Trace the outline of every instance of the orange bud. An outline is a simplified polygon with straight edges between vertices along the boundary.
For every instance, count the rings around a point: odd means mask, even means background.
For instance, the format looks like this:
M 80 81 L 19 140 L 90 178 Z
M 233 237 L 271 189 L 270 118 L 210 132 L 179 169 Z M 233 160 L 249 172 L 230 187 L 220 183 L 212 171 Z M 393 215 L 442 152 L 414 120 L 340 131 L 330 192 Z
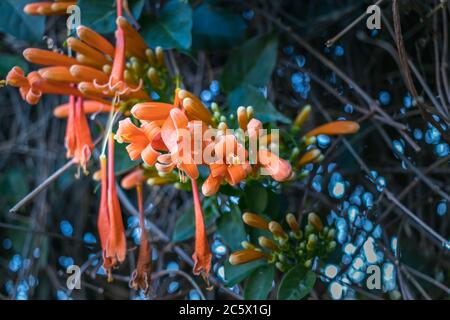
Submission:
M 70 67 L 70 72 L 77 80 L 82 81 L 92 82 L 95 80 L 99 84 L 108 82 L 109 78 L 107 74 L 97 69 L 90 67 L 82 65 L 74 65 Z
M 323 125 L 316 128 L 312 130 L 305 135 L 307 137 L 316 136 L 321 134 L 330 135 L 339 135 L 352 134 L 357 132 L 360 128 L 359 124 L 353 121 L 334 121 Z
M 295 217 L 292 213 L 290 213 L 286 215 L 286 220 L 288 224 L 292 231 L 297 232 L 299 230 L 299 226 Z
M 97 101 L 91 100 L 87 100 L 85 101 L 84 102 L 84 111 L 86 114 L 90 114 L 102 112 L 109 112 L 111 109 L 111 105 Z M 58 118 L 67 118 L 69 114 L 70 104 L 71 103 L 67 103 L 57 106 L 53 111 L 53 115 Z
M 141 168 L 137 168 L 128 174 L 121 180 L 121 184 L 122 188 L 127 190 L 132 189 L 142 184 L 145 179 L 144 172 Z
M 247 111 L 245 107 L 241 106 L 237 109 L 237 115 L 239 127 L 243 130 L 246 130 L 247 128 Z
M 76 65 L 80 63 L 88 66 L 102 70 L 103 68 L 104 63 L 102 63 L 87 56 L 83 54 L 77 53 L 76 59 L 77 61 Z
M 210 112 L 196 96 L 189 92 L 185 90 L 177 90 L 176 94 L 182 102 L 183 109 L 186 111 L 187 115 L 190 120 L 200 120 L 206 123 L 211 125 L 213 124 L 212 120 L 212 116 Z
M 53 67 L 48 67 L 39 69 L 38 71 L 41 76 L 46 80 L 59 82 L 70 83 L 77 83 L 80 81 L 74 77 L 70 72 L 68 67 L 62 66 L 51 66 Z
M 261 247 L 269 249 L 273 251 L 278 251 L 279 249 L 279 247 L 270 239 L 264 236 L 260 236 L 258 239 L 258 242 Z
M 259 215 L 247 212 L 242 215 L 243 222 L 252 227 L 261 229 L 269 231 L 269 223 Z
M 77 52 L 80 54 L 82 54 L 90 59 L 95 60 L 97 64 L 101 64 L 101 66 L 110 62 L 101 52 L 91 47 L 85 43 L 73 37 L 68 37 L 67 42 L 68 47 Z
M 23 51 L 23 55 L 27 61 L 37 64 L 46 65 L 54 65 L 65 66 L 69 67 L 74 64 L 78 63 L 76 59 L 67 56 L 56 52 L 41 49 L 33 48 L 29 48 Z
M 322 231 L 323 227 L 322 221 L 318 215 L 314 213 L 310 213 L 308 216 L 308 220 L 309 224 L 310 224 L 318 231 Z
M 317 149 L 313 149 L 304 154 L 297 163 L 297 167 L 299 168 L 308 164 L 312 162 L 318 158 L 321 154 L 321 151 Z
M 245 249 L 233 253 L 230 255 L 229 260 L 230 264 L 235 265 L 243 264 L 246 263 L 260 259 L 268 259 L 269 255 L 265 253 L 251 249 Z
M 77 34 L 81 40 L 90 46 L 95 48 L 108 55 L 112 58 L 114 58 L 114 48 L 112 44 L 105 38 L 93 30 L 87 27 L 83 26 L 79 26 L 77 29 Z
M 269 229 L 276 237 L 283 238 L 287 238 L 287 234 L 279 223 L 275 221 L 271 221 L 269 224 Z
M 67 8 L 71 6 L 76 4 L 76 1 L 59 1 L 61 2 L 53 3 L 51 7 L 53 14 L 58 14 L 62 15 L 67 13 Z

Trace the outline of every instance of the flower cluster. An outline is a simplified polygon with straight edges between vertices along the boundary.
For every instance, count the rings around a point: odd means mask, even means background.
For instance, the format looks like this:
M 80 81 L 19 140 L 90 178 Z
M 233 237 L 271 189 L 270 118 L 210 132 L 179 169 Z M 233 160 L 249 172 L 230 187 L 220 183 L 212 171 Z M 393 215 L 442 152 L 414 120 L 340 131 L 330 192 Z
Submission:
M 290 230 L 287 232 L 277 221 L 268 221 L 261 216 L 253 213 L 245 213 L 242 217 L 244 221 L 248 226 L 266 231 L 271 236 L 259 236 L 258 241 L 259 247 L 245 240 L 242 244 L 244 249 L 231 254 L 229 261 L 232 265 L 237 265 L 246 263 L 260 259 L 265 259 L 270 263 L 275 264 L 276 268 L 283 272 L 287 272 L 291 268 L 300 264 L 310 269 L 316 258 L 323 259 L 333 252 L 336 247 L 335 234 L 335 229 L 327 226 L 324 226 L 319 216 L 314 213 L 310 213 L 307 218 L 307 222 L 302 231 L 296 218 L 291 212 L 284 217 Z

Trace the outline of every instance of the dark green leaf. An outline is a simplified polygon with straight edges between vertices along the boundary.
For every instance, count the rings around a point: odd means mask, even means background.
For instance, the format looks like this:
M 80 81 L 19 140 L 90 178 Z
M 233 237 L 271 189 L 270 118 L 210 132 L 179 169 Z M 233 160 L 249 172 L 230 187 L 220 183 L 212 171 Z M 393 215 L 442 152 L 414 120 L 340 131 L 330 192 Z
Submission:
M 115 148 L 114 152 L 115 156 L 115 173 L 119 175 L 127 171 L 136 166 L 140 162 L 136 161 L 132 161 L 130 158 L 128 153 L 126 149 L 126 144 L 115 144 Z
M 265 98 L 263 94 L 255 87 L 250 85 L 243 85 L 233 90 L 228 96 L 228 100 L 227 101 L 231 112 L 235 112 L 239 106 L 253 106 L 255 113 L 256 118 L 257 118 L 263 122 L 268 122 L 279 121 L 285 123 L 291 123 L 290 119 L 278 112 L 271 102 Z
M 271 190 L 267 190 L 268 198 L 268 203 L 266 208 L 265 209 L 264 213 L 274 220 L 278 221 L 281 220 L 287 210 L 288 199 L 287 198 L 283 193 L 276 193 Z
M 34 2 L 30 0 L 2 0 L 0 3 L 0 30 L 9 34 L 19 39 L 31 42 L 35 42 L 41 40 L 45 29 L 45 17 L 29 16 L 22 11 L 26 4 Z
M 239 44 L 245 38 L 245 32 L 247 27 L 241 15 L 235 14 L 227 11 L 213 4 L 214 1 L 205 1 L 196 8 L 193 14 L 193 27 L 192 31 L 193 37 L 193 48 L 195 49 L 214 50 L 231 48 Z
M 17 66 L 21 67 L 24 71 L 25 72 L 27 72 L 28 66 L 23 57 L 15 55 L 8 55 L 4 54 L 6 55 L 0 55 L 0 76 L 4 78 L 12 67 Z
M 179 217 L 175 225 L 172 237 L 172 242 L 178 242 L 186 240 L 194 236 L 195 228 L 195 219 L 194 210 L 192 207 Z M 218 214 L 217 208 L 215 204 L 213 204 L 214 198 L 207 198 L 203 203 L 203 211 L 205 223 L 206 227 L 207 226 L 211 225 L 214 221 Z
M 265 35 L 250 40 L 246 42 L 241 46 L 232 52 L 229 59 L 226 64 L 221 79 L 221 81 L 224 91 L 229 92 L 242 85 L 265 86 L 269 80 L 276 64 L 278 43 L 277 38 L 271 35 Z
M 262 186 L 259 182 L 253 181 L 255 182 L 249 182 L 245 187 L 244 191 L 245 205 L 247 210 L 254 213 L 259 214 L 263 213 L 267 206 L 268 202 L 268 196 L 266 188 Z
M 251 262 L 239 265 L 232 266 L 227 259 L 224 264 L 224 268 L 225 280 L 226 286 L 231 287 L 239 283 L 248 277 L 255 269 L 259 267 L 267 264 L 266 260 L 261 259 L 257 260 Z
M 94 5 L 92 0 L 79 0 L 77 4 L 81 10 L 81 23 L 101 33 L 108 33 L 113 32 L 116 28 L 116 8 L 113 1 L 109 0 L 96 0 Z M 134 18 L 138 20 L 141 15 L 144 5 L 145 0 L 128 0 L 130 8 Z
M 273 281 L 275 273 L 275 269 L 273 265 L 269 265 L 265 266 L 262 266 L 257 269 L 251 274 L 246 283 L 244 291 L 244 299 L 249 300 L 262 300 L 266 299 L 268 295 L 272 288 Z
M 277 298 L 280 300 L 299 300 L 307 296 L 312 289 L 315 283 L 316 279 L 315 273 L 301 265 L 297 265 L 286 273 L 281 281 L 279 286 Z
M 246 234 L 240 210 L 236 207 L 231 210 L 232 211 L 227 213 L 223 213 L 217 221 L 217 227 L 219 235 L 221 236 L 225 244 L 233 251 L 238 250 L 242 241 L 246 240 Z
M 141 24 L 142 30 L 142 34 L 148 45 L 153 48 L 159 46 L 165 49 L 170 49 L 175 48 L 185 50 L 190 48 L 192 40 L 191 32 L 192 26 L 192 10 L 189 4 L 176 0 L 172 0 L 165 5 L 157 18 L 146 18 Z

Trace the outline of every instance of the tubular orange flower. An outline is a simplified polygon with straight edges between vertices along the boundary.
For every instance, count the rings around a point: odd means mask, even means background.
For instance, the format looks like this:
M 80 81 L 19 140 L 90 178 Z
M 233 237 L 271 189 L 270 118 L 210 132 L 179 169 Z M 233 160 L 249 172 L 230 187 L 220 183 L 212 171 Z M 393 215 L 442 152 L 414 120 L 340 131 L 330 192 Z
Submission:
M 129 189 L 136 188 L 139 213 L 139 221 L 141 232 L 139 254 L 136 269 L 131 276 L 130 287 L 136 290 L 141 289 L 147 294 L 150 286 L 151 274 L 151 264 L 152 250 L 151 245 L 148 239 L 148 235 L 145 226 L 143 204 L 142 185 L 145 180 L 144 172 L 141 168 L 137 168 L 122 179 L 121 184 L 124 189 Z
M 101 189 L 101 194 L 100 205 L 98 214 L 97 225 L 99 233 L 101 246 L 102 247 L 103 265 L 104 268 L 107 272 L 108 276 L 108 280 L 111 281 L 111 269 L 113 266 L 113 261 L 106 255 L 106 251 L 110 232 L 110 225 L 108 207 L 107 168 L 107 160 L 105 155 L 101 155 L 100 158 Z
M 238 265 L 261 259 L 269 259 L 269 255 L 266 253 L 252 249 L 245 249 L 243 250 L 237 251 L 235 252 L 230 255 L 229 260 L 230 264 L 234 265 Z
M 68 47 L 77 52 L 91 59 L 96 61 L 98 64 L 102 66 L 109 63 L 110 61 L 99 51 L 90 46 L 83 42 L 73 37 L 68 37 L 67 42 Z
M 158 102 L 142 102 L 144 103 L 139 103 L 133 106 L 131 110 L 132 115 L 136 118 L 140 120 L 153 121 L 157 121 L 162 124 L 169 116 L 170 112 L 175 106 L 171 104 Z
M 24 50 L 23 55 L 27 61 L 37 64 L 46 65 L 54 65 L 65 66 L 69 67 L 74 64 L 78 64 L 78 61 L 75 59 L 59 53 L 51 51 L 41 49 L 33 48 L 29 48 Z
M 210 251 L 205 228 L 204 221 L 201 204 L 199 197 L 197 184 L 195 179 L 191 179 L 193 198 L 194 203 L 195 221 L 195 251 L 192 257 L 194 261 L 194 265 L 193 272 L 197 275 L 201 273 L 207 278 L 210 272 L 212 255 Z
M 30 15 L 62 15 L 66 14 L 67 8 L 72 5 L 76 4 L 76 1 L 61 1 L 57 2 L 47 1 L 37 2 L 28 4 L 23 8 L 24 12 Z
M 85 101 L 84 102 L 84 110 L 85 114 L 91 114 L 103 112 L 108 112 L 112 109 L 110 103 L 105 102 L 101 102 L 93 100 L 87 100 Z M 70 103 L 66 103 L 58 106 L 53 110 L 53 115 L 57 118 L 66 118 L 69 116 L 70 108 Z
M 307 137 L 316 136 L 321 134 L 330 135 L 340 135 L 351 134 L 355 133 L 359 130 L 360 126 L 357 122 L 349 121 L 333 121 L 335 122 L 330 122 L 316 128 L 312 130 L 305 135 Z
M 68 106 L 68 118 L 67 122 L 64 142 L 66 150 L 66 158 L 70 158 L 74 156 L 77 143 L 75 123 L 76 105 L 76 99 L 74 96 L 70 96 Z
M 122 215 L 116 189 L 114 170 L 114 134 L 111 133 L 109 137 L 108 146 L 108 178 L 107 203 L 110 226 L 110 231 L 106 248 L 106 257 L 111 259 L 114 266 L 118 262 L 122 262 L 125 260 L 126 252 L 126 241 L 124 227 L 122 219 Z
M 99 81 L 100 82 L 107 82 L 109 77 L 107 74 L 102 71 L 98 70 L 98 69 L 87 66 L 81 65 L 72 65 L 69 70 L 71 75 L 76 79 L 77 79 L 77 82 L 82 81 L 91 82 L 95 80 Z
M 126 148 L 131 160 L 136 160 L 140 158 L 149 166 L 154 166 L 160 153 L 154 149 L 159 146 L 155 144 L 161 135 L 161 129 L 153 122 L 144 123 L 140 128 L 136 127 L 131 121 L 129 117 L 119 122 L 119 127 L 116 136 L 116 140 L 120 143 L 126 142 L 130 144 Z
M 59 82 L 66 83 L 77 83 L 81 80 L 79 80 L 71 74 L 68 67 L 62 66 L 51 66 L 53 67 L 48 67 L 39 69 L 38 71 L 42 78 L 46 80 Z
M 116 21 L 117 25 L 124 30 L 125 40 L 127 44 L 127 50 L 128 56 L 134 56 L 144 61 L 146 60 L 145 52 L 148 47 L 142 37 L 127 20 L 124 16 L 119 16 Z
M 277 181 L 282 182 L 288 180 L 292 175 L 292 168 L 289 162 L 279 157 L 270 151 L 266 150 L 258 150 L 258 161 L 263 167 L 270 176 Z
M 231 185 L 236 185 L 244 179 L 247 175 L 247 173 L 250 169 L 250 165 L 245 160 L 246 152 L 245 148 L 239 143 L 234 135 L 224 135 L 220 137 L 218 142 L 214 145 L 215 154 L 218 162 L 210 164 L 210 170 L 211 172 L 202 187 L 202 193 L 206 196 L 211 196 L 217 192 L 222 182 L 225 181 Z
M 76 103 L 75 113 L 74 118 L 74 126 L 76 142 L 76 147 L 73 155 L 75 159 L 83 169 L 86 172 L 87 163 L 91 156 L 91 152 L 94 146 L 92 140 L 89 127 L 84 111 L 83 98 L 78 97 Z
M 103 61 L 94 59 L 91 57 L 87 55 L 81 53 L 77 53 L 76 57 L 77 63 L 78 64 L 82 63 L 81 64 L 89 66 L 95 68 L 102 71 L 105 64 Z
M 176 166 L 180 171 L 180 177 L 184 178 L 183 174 L 185 174 L 194 180 L 198 178 L 199 174 L 197 166 L 193 160 L 192 153 L 185 152 L 187 151 L 182 148 L 186 142 L 180 133 L 185 130 L 189 130 L 188 123 L 188 119 L 181 110 L 177 108 L 173 108 L 170 113 L 161 130 L 161 136 L 164 143 L 167 147 L 170 153 L 161 155 L 158 158 L 158 163 L 155 165 L 158 171 L 166 173 L 172 171 Z
M 258 215 L 251 213 L 247 212 L 243 214 L 242 218 L 244 222 L 245 223 L 250 226 L 256 228 L 269 231 L 269 224 L 265 219 Z
M 114 58 L 115 50 L 113 45 L 109 41 L 99 34 L 93 30 L 87 27 L 83 26 L 79 26 L 77 29 L 77 34 L 80 39 L 84 42 L 90 46 L 95 48 L 108 55 L 112 58 Z

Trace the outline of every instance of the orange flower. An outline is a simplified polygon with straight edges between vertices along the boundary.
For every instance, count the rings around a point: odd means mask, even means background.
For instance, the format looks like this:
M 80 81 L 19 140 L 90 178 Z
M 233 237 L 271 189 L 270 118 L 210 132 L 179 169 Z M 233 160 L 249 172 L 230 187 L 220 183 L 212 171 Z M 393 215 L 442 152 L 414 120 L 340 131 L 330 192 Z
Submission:
M 76 5 L 76 1 L 61 1 L 56 3 L 49 1 L 43 1 L 41 2 L 31 3 L 26 5 L 23 10 L 26 13 L 30 15 L 62 15 L 66 14 L 67 8 L 72 5 Z
M 194 203 L 195 221 L 195 251 L 192 257 L 194 261 L 194 266 L 193 270 L 194 274 L 198 275 L 202 273 L 207 279 L 210 271 L 212 255 L 209 248 L 201 205 L 199 197 L 197 184 L 195 179 L 191 179 L 193 198 Z
M 315 136 L 323 134 L 328 135 L 340 135 L 351 134 L 355 133 L 359 130 L 360 126 L 357 122 L 349 121 L 334 121 L 323 125 L 316 128 L 312 130 L 305 135 L 307 137 Z
M 218 142 L 215 144 L 214 149 L 217 160 L 216 162 L 209 165 L 211 173 L 202 186 L 202 193 L 206 196 L 211 196 L 217 192 L 222 182 L 225 181 L 231 185 L 236 185 L 246 177 L 247 173 L 250 169 L 250 165 L 245 161 L 246 153 L 245 148 L 239 143 L 234 135 L 228 134 L 220 137 Z
M 124 262 L 126 255 L 126 241 L 124 227 L 122 219 L 122 215 L 116 189 L 114 170 L 114 134 L 111 133 L 109 137 L 108 146 L 108 170 L 107 193 L 107 204 L 110 226 L 110 230 L 106 248 L 106 257 L 111 259 L 113 265 L 117 265 L 117 262 Z
M 103 112 L 110 112 L 111 108 L 111 105 L 107 101 L 101 102 L 93 100 L 88 100 L 84 101 L 84 110 L 85 114 L 93 114 Z M 66 118 L 69 116 L 70 108 L 70 102 L 68 103 L 62 104 L 56 107 L 53 111 L 53 115 L 57 118 Z
M 197 97 L 193 94 L 185 90 L 181 90 L 177 89 L 176 92 L 176 96 L 179 100 L 183 109 L 186 111 L 187 117 L 191 120 L 199 120 L 204 122 L 209 125 L 213 125 L 212 116 L 209 111 Z M 177 106 L 177 104 L 174 105 Z
M 183 137 L 182 133 L 190 129 L 188 125 L 189 124 L 188 119 L 182 111 L 177 108 L 173 108 L 170 113 L 161 130 L 161 136 L 163 141 L 170 153 L 161 155 L 158 158 L 158 163 L 155 165 L 158 171 L 166 173 L 172 171 L 176 166 L 180 171 L 180 175 L 184 180 L 183 174 L 185 174 L 194 180 L 198 178 L 199 174 L 197 166 L 194 162 L 192 155 L 192 152 L 187 152 L 183 148 L 187 142 L 185 141 L 185 137 Z
M 292 173 L 292 168 L 289 162 L 279 157 L 270 151 L 266 150 L 258 150 L 258 161 L 261 165 L 272 178 L 277 181 L 282 182 L 287 180 L 291 177 Z
M 136 269 L 131 276 L 130 287 L 136 290 L 142 289 L 146 295 L 149 290 L 151 278 L 151 263 L 152 251 L 151 244 L 148 239 L 148 234 L 145 226 L 143 204 L 142 184 L 145 180 L 144 172 L 141 168 L 137 168 L 122 179 L 121 184 L 124 189 L 129 189 L 136 188 L 138 205 L 140 229 L 141 230 L 139 254 Z
M 149 166 L 154 166 L 160 153 L 154 149 L 158 147 L 156 143 L 161 137 L 161 129 L 153 122 L 144 123 L 140 128 L 136 127 L 131 121 L 129 117 L 119 122 L 119 127 L 116 136 L 116 140 L 120 143 L 126 142 L 130 144 L 126 148 L 131 160 L 136 160 L 140 158 Z
M 162 125 L 166 120 L 169 116 L 170 112 L 176 106 L 171 104 L 158 102 L 142 102 L 144 103 L 139 103 L 133 106 L 131 110 L 132 115 L 136 118 L 140 120 L 151 121 L 155 121 Z
M 65 144 L 67 151 L 66 157 L 74 157 L 75 160 L 83 169 L 86 172 L 87 163 L 90 158 L 92 150 L 94 146 L 92 141 L 88 124 L 84 111 L 83 98 L 78 97 L 76 101 L 74 96 L 70 96 L 70 106 L 67 124 L 65 140 Z
M 65 66 L 69 67 L 74 64 L 78 64 L 77 60 L 71 57 L 55 52 L 41 49 L 33 48 L 29 48 L 24 50 L 23 55 L 27 61 L 37 64 L 46 65 L 56 65 Z
M 90 46 L 99 50 L 105 54 L 108 55 L 112 58 L 114 58 L 115 52 L 114 46 L 106 39 L 102 36 L 93 30 L 85 26 L 78 26 L 77 29 L 77 34 L 80 39 L 84 42 Z

